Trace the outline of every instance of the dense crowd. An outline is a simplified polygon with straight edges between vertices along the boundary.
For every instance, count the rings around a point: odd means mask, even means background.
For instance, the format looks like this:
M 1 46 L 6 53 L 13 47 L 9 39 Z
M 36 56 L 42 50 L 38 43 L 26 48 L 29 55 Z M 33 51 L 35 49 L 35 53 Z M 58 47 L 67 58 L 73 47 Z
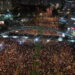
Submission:
M 44 15 L 46 14 L 40 13 L 43 15 L 40 17 L 38 16 L 34 18 L 31 22 L 32 23 L 28 25 L 37 26 L 45 26 L 56 29 L 59 29 L 59 18 L 57 17 L 46 16 L 49 14 Z
M 13 33 L 18 34 L 31 34 L 36 35 L 40 34 L 45 35 L 52 35 L 57 36 L 61 34 L 53 30 L 43 29 L 39 27 L 40 28 L 35 29 L 37 28 L 32 28 L 24 30 L 19 30 L 11 32 L 12 35 L 12 33 L 15 34 Z
M 32 44 L 28 43 L 30 44 L 24 43 L 20 45 L 15 39 L 8 38 L 10 39 L 2 39 L 0 40 L 0 44 L 3 43 L 3 48 L 4 49 L 0 50 L 0 75 L 34 75 L 31 73 L 35 68 L 39 73 L 39 75 L 74 75 L 75 73 L 75 59 L 74 61 L 75 55 L 75 45 L 73 43 L 65 42 L 50 42 L 42 44 L 40 44 L 41 46 L 41 48 L 40 48 L 38 57 L 35 57 L 34 54 L 38 52 L 38 51 L 35 44 L 31 43 Z M 39 62 L 39 64 L 35 67 L 34 61 Z

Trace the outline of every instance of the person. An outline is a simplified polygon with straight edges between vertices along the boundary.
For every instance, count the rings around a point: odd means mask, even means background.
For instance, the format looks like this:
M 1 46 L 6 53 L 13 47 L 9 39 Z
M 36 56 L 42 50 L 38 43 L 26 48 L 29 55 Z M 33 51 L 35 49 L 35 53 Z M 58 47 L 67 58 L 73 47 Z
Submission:
M 39 7 L 37 7 L 36 10 L 37 13 L 40 13 L 41 11 Z
M 52 12 L 52 16 L 57 16 L 58 14 L 58 12 L 56 8 L 54 7 Z
M 70 12 L 69 8 L 68 11 L 66 13 L 65 18 L 68 19 Z
M 58 14 L 60 7 L 59 3 L 55 3 L 57 4 L 53 7 L 53 13 L 52 11 L 53 16 L 58 16 Z
M 52 15 L 52 10 L 54 10 L 50 7 L 49 9 L 49 6 L 46 10 L 46 14 L 47 12 L 51 17 Z

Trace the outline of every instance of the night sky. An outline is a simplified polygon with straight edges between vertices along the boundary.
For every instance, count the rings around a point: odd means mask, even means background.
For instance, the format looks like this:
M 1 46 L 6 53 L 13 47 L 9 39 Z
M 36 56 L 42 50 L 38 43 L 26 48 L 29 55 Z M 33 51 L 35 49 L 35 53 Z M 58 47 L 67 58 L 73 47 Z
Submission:
M 33 4 L 39 5 L 40 4 L 47 5 L 51 3 L 63 3 L 61 2 L 65 0 L 16 0 L 17 4 L 18 3 L 28 5 L 35 5 Z M 14 0 L 12 0 L 14 1 L 16 1 Z

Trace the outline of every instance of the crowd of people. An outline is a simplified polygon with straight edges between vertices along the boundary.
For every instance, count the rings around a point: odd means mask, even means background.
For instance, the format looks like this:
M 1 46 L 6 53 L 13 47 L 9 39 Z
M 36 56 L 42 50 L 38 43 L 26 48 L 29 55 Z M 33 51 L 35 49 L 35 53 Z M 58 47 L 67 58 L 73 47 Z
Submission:
M 27 38 L 24 39 L 22 38 L 21 37 L 17 39 L 9 38 L 9 37 L 7 38 L 0 38 L 0 75 L 74 75 L 75 73 L 75 59 L 74 61 L 75 55 L 75 43 L 67 42 L 61 42 L 53 40 L 51 41 L 52 40 L 47 40 L 43 39 L 43 42 L 34 42 L 35 43 L 31 42 L 34 40 Z M 58 24 L 59 16 L 58 18 L 57 14 L 58 16 L 57 9 L 59 5 L 58 4 L 56 8 L 48 8 L 47 7 L 46 12 L 40 12 L 38 8 L 37 11 L 39 12 L 38 16 L 36 15 L 34 15 L 34 16 L 31 22 L 30 22 L 26 24 L 23 25 L 26 26 L 24 25 L 37 26 L 47 26 L 51 28 L 53 28 L 59 30 L 60 30 L 59 27 L 59 22 Z M 41 28 L 37 29 L 31 29 L 16 31 L 11 32 L 11 34 L 29 34 L 38 35 L 36 34 L 45 35 L 52 35 L 57 36 L 61 35 L 57 33 L 52 31 L 44 30 Z M 25 39 L 30 39 L 27 41 L 25 41 Z M 23 44 L 21 41 L 21 40 L 23 39 Z M 33 74 L 33 73 L 37 73 L 38 74 Z M 15 29 L 17 26 L 16 24 L 16 26 Z M 37 41 L 37 39 L 35 40 Z M 14 27 L 13 28 L 14 30 Z
M 60 27 L 59 22 L 59 18 L 57 17 L 52 17 L 46 16 L 49 14 L 41 14 L 43 13 L 39 14 L 43 16 L 40 17 L 38 16 L 33 19 L 30 24 L 27 25 L 34 26 L 45 26 L 55 29 L 60 30 L 59 25 Z
M 45 41 L 43 45 L 41 42 L 41 48 L 40 48 L 38 57 L 35 57 L 34 54 L 37 53 L 38 49 L 37 51 L 36 44 L 32 44 L 32 45 L 29 43 L 30 44 L 24 43 L 20 45 L 15 39 L 8 38 L 6 39 L 0 39 L 0 44 L 3 43 L 3 47 L 1 51 L 0 49 L 0 75 L 33 75 L 32 72 L 36 71 L 33 69 L 36 69 L 39 73 L 39 75 L 74 75 L 75 73 L 75 59 L 74 61 L 75 55 L 75 50 L 74 52 L 75 47 L 74 43 L 64 42 L 51 42 L 45 43 Z M 39 63 L 37 66 L 36 62 L 34 65 L 34 61 L 38 62 Z M 36 66 L 36 67 L 34 66 L 35 64 Z
M 40 28 L 32 28 L 24 30 L 19 30 L 11 32 L 9 33 L 12 34 L 28 34 L 37 35 L 41 35 L 39 34 L 44 35 L 48 35 L 59 36 L 60 34 L 58 32 L 51 30 L 44 29 L 39 27 Z

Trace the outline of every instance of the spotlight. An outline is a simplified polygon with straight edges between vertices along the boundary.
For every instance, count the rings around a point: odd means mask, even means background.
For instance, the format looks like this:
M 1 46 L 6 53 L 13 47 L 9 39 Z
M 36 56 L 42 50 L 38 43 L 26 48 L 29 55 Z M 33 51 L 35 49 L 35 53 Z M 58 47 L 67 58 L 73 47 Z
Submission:
M 59 36 L 58 41 L 63 41 L 63 39 L 64 38 L 60 37 Z
M 71 20 L 75 21 L 75 18 L 71 18 Z
M 12 36 L 12 38 L 16 39 L 17 38 L 19 37 L 17 36 Z
M 62 33 L 62 37 L 65 37 L 65 35 L 66 34 Z
M 3 38 L 8 38 L 8 35 L 4 35 L 6 34 L 2 35 Z
M 28 36 L 25 36 L 22 38 L 27 39 L 28 39 Z
M 75 40 L 68 40 L 71 42 L 75 42 Z
M 50 39 L 47 39 L 47 43 L 50 42 Z
M 3 25 L 5 24 L 4 21 L 0 21 L 0 24 Z
M 17 33 L 20 32 L 16 30 L 15 32 Z
M 34 40 L 34 42 L 38 42 L 39 40 L 39 38 L 37 36 Z

